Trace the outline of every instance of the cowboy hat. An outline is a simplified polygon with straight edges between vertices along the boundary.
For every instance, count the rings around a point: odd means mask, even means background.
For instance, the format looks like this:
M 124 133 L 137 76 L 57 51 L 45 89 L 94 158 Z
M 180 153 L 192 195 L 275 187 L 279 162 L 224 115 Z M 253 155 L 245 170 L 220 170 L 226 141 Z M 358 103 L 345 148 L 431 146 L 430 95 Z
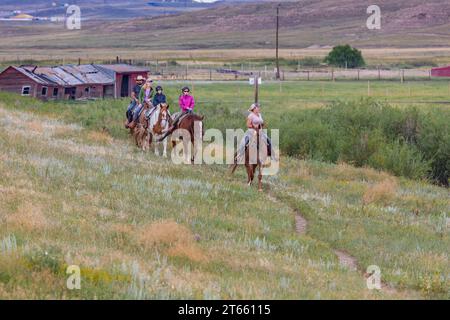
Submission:
M 252 112 L 256 107 L 260 107 L 260 104 L 258 103 L 253 103 L 248 110 L 250 112 Z

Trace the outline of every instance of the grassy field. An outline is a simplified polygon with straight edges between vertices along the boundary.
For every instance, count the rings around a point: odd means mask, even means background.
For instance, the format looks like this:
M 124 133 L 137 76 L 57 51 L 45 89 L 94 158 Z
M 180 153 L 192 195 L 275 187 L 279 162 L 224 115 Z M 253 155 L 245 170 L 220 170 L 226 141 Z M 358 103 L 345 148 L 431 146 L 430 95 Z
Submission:
M 233 63 L 237 64 L 262 61 L 269 59 L 274 59 L 275 53 L 274 48 L 244 49 L 223 49 L 163 50 L 158 48 L 148 49 L 126 44 L 121 47 L 89 47 L 77 48 L 57 47 L 41 48 L 37 45 L 24 48 L 18 44 L 10 47 L 4 46 L 0 47 L 0 64 L 4 66 L 11 64 L 16 64 L 33 62 L 46 65 L 70 63 L 77 63 L 79 57 L 83 63 L 115 60 L 118 55 L 123 60 L 131 59 L 135 60 L 162 61 L 174 60 L 189 64 L 208 63 L 214 64 Z M 446 65 L 450 62 L 450 47 L 424 47 L 396 48 L 382 47 L 380 48 L 360 48 L 367 64 L 375 66 L 379 65 L 386 66 L 417 62 Z M 287 60 L 296 60 L 308 58 L 322 59 L 330 52 L 331 48 L 282 48 L 279 51 L 280 58 Z M 17 41 L 24 45 L 29 41 L 25 38 Z
M 449 190 L 421 181 L 401 178 L 368 168 L 356 168 L 344 163 L 332 164 L 283 156 L 279 175 L 265 179 L 263 193 L 246 186 L 243 168 L 234 176 L 229 176 L 226 166 L 176 166 L 166 159 L 136 150 L 121 125 L 126 100 L 67 103 L 45 103 L 8 94 L 0 94 L 0 205 L 0 298 L 74 298 L 123 299 L 168 298 L 307 299 L 381 299 L 450 298 L 448 258 L 450 243 L 448 230 Z M 367 95 L 367 83 L 305 83 L 264 84 L 261 89 L 261 101 L 270 126 L 284 113 L 301 109 L 320 108 L 329 101 L 337 99 L 352 100 Z M 192 87 L 197 100 L 197 110 L 206 115 L 206 127 L 243 127 L 245 112 L 252 100 L 252 89 L 247 83 L 193 83 Z M 399 108 L 412 104 L 423 109 L 448 109 L 448 105 L 432 103 L 450 100 L 448 82 L 416 82 L 409 84 L 376 81 L 371 90 L 372 99 L 392 101 Z M 82 279 L 81 290 L 67 290 L 65 269 L 69 265 L 80 265 Z M 380 266 L 383 290 L 368 290 L 364 273 L 369 265 Z M 175 100 L 183 83 L 163 83 L 171 101 Z M 353 257 L 356 270 L 339 262 L 339 251 Z M 307 220 L 307 229 L 299 233 L 296 224 L 298 214 Z

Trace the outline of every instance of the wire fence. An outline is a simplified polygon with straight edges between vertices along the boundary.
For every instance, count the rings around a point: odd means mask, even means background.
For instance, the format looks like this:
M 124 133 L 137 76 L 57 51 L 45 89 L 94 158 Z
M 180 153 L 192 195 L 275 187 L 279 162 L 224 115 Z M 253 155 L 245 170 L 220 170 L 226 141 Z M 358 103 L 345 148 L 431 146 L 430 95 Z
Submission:
M 250 77 L 258 76 L 265 80 L 276 80 L 276 69 L 274 65 L 270 64 L 262 65 L 258 63 L 247 62 L 239 64 L 229 64 L 181 63 L 173 61 L 166 62 L 134 60 L 123 61 L 135 65 L 145 66 L 149 68 L 153 77 L 157 79 L 166 80 L 203 80 L 207 81 L 236 80 L 246 80 Z M 295 80 L 308 81 L 321 81 L 328 80 L 332 81 L 345 80 L 363 81 L 366 80 L 388 80 L 404 82 L 405 81 L 438 79 L 431 76 L 431 69 L 424 68 L 410 69 L 393 69 L 389 68 L 365 69 L 344 69 L 329 67 L 306 67 L 300 65 L 296 66 L 288 66 L 280 68 L 280 76 L 281 80 L 295 81 Z M 104 63 L 114 63 L 118 61 L 111 60 Z
M 265 80 L 276 80 L 276 69 L 274 63 L 265 64 L 259 61 L 244 61 L 240 63 L 217 63 L 198 61 L 168 60 L 170 61 L 123 59 L 117 57 L 116 59 L 102 60 L 91 60 L 76 58 L 70 59 L 66 58 L 62 60 L 36 61 L 32 59 L 17 59 L 17 61 L 2 61 L 0 70 L 10 65 L 32 64 L 47 65 L 87 63 L 107 64 L 124 63 L 139 66 L 144 66 L 148 68 L 153 78 L 157 80 L 193 80 L 216 81 L 247 80 L 251 77 L 257 76 Z M 441 78 L 431 77 L 431 68 L 420 68 L 410 69 L 390 68 L 381 66 L 377 68 L 345 69 L 322 66 L 304 66 L 299 63 L 280 66 L 280 80 L 295 81 L 322 81 L 326 80 L 333 81 L 345 80 L 349 81 L 386 80 L 395 81 L 436 80 Z

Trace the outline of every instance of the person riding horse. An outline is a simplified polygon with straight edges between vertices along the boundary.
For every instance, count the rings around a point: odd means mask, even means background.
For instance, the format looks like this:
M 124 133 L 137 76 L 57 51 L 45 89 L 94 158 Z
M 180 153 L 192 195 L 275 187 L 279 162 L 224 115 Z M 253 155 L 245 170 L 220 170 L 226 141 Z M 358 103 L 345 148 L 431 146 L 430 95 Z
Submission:
M 195 101 L 193 97 L 193 96 L 190 95 L 190 89 L 187 87 L 183 87 L 182 90 L 182 95 L 180 95 L 179 100 L 179 106 L 181 110 L 181 111 L 175 114 L 174 115 L 173 123 L 171 127 L 170 126 L 169 131 L 172 131 L 176 126 L 178 122 L 183 116 L 187 114 L 192 113 L 195 105 Z
M 167 103 L 166 98 L 166 97 L 163 92 L 163 88 L 161 86 L 157 86 L 155 90 L 156 90 L 156 93 L 153 98 L 153 104 L 155 107 L 162 103 Z
M 136 107 L 140 105 L 139 99 L 139 95 L 145 79 L 142 75 L 138 75 L 136 79 L 136 84 L 133 88 L 131 94 L 131 100 L 126 112 L 126 117 L 127 121 L 125 125 L 127 129 L 129 125 L 132 121 L 133 119 L 133 113 Z
M 255 132 L 255 130 L 262 129 L 264 125 L 264 121 L 260 112 L 260 103 L 253 103 L 248 110 L 250 113 L 247 118 L 246 124 L 248 129 L 243 138 L 239 146 L 238 150 L 236 154 L 235 161 L 237 163 L 242 162 L 245 155 L 245 149 Z M 275 155 L 270 138 L 262 131 L 262 137 L 266 140 L 267 144 L 268 154 L 272 159 L 275 159 Z
M 139 94 L 139 100 L 140 104 L 139 105 L 135 110 L 133 114 L 133 121 L 135 122 L 138 118 L 142 110 L 144 104 L 146 103 L 151 107 L 153 106 L 152 101 L 153 94 L 153 90 L 152 86 L 153 80 L 149 78 L 145 81 L 145 83 L 142 87 Z

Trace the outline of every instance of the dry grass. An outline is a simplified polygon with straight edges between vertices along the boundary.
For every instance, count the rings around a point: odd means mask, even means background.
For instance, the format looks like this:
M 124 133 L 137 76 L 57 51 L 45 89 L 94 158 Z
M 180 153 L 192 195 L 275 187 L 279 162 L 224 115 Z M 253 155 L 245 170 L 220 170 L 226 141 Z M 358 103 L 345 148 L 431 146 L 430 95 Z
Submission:
M 362 168 L 356 168 L 344 162 L 340 162 L 335 166 L 328 168 L 329 173 L 331 177 L 338 180 L 345 181 L 351 181 L 355 180 L 355 176 L 364 181 L 369 181 L 378 182 L 393 179 L 393 177 L 387 173 L 381 171 L 366 167 Z
M 368 205 L 372 203 L 378 202 L 382 202 L 383 204 L 387 204 L 390 200 L 394 198 L 398 186 L 396 180 L 392 178 L 390 178 L 371 186 L 367 188 L 362 198 L 363 205 Z
M 166 254 L 170 256 L 185 257 L 196 262 L 207 261 L 207 257 L 198 246 L 194 236 L 188 228 L 179 224 L 172 220 L 163 220 L 163 221 L 152 223 L 141 228 L 138 233 L 138 241 L 146 248 L 157 248 L 163 250 Z
M 87 136 L 89 141 L 96 143 L 108 144 L 112 142 L 113 139 L 112 138 L 107 132 L 103 131 L 90 131 Z
M 16 212 L 11 214 L 7 215 L 6 222 L 13 228 L 22 230 L 26 232 L 39 231 L 49 228 L 51 224 L 43 212 L 43 208 L 40 204 L 29 202 L 31 201 L 24 201 L 18 208 Z

